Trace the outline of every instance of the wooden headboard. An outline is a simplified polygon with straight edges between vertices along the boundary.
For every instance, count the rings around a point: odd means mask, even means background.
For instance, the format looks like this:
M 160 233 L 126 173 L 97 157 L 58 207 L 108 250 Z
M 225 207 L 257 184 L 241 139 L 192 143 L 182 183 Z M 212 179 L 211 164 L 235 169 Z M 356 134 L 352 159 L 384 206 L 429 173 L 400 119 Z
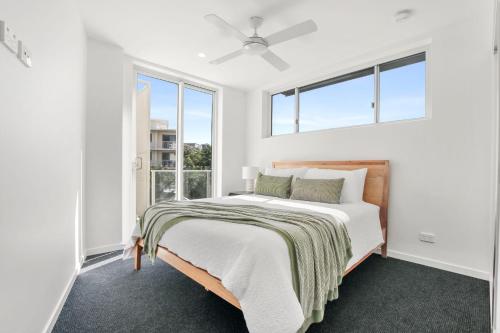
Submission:
M 366 177 L 363 198 L 364 201 L 374 204 L 380 207 L 380 221 L 385 243 L 381 250 L 383 256 L 386 256 L 387 246 L 387 233 L 388 213 L 389 191 L 389 160 L 360 160 L 358 161 L 277 161 L 273 162 L 273 168 L 317 168 L 326 169 L 351 170 L 364 168 L 368 169 Z

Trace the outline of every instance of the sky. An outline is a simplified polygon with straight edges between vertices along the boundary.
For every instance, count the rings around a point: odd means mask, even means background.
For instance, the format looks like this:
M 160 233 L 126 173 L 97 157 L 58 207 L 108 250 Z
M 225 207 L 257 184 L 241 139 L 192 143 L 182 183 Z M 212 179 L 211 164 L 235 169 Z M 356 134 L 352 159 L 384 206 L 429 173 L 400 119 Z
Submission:
M 374 123 L 373 109 L 371 105 L 374 99 L 374 75 L 369 75 L 356 79 L 300 93 L 299 131 L 301 132 Z M 380 122 L 387 121 L 420 118 L 425 116 L 425 62 L 421 62 L 385 71 L 380 73 Z M 211 143 L 212 119 L 212 95 L 186 87 L 184 94 L 184 135 L 186 143 Z M 138 79 L 138 89 L 144 84 L 140 81 L 148 81 L 151 85 L 151 119 L 160 119 L 167 120 L 169 128 L 175 129 L 177 125 L 177 100 L 178 84 L 165 81 L 139 74 Z M 272 131 L 273 135 L 289 133 L 294 133 L 294 95 L 288 97 L 278 94 L 273 96 L 273 122 Z
M 185 87 L 184 94 L 184 142 L 187 143 L 211 144 L 212 118 L 212 94 L 206 93 Z M 144 85 L 143 81 L 149 82 L 151 86 L 151 102 L 150 119 L 158 119 L 167 120 L 169 129 L 177 129 L 177 106 L 178 84 L 154 78 L 139 74 L 137 86 L 140 90 Z
M 299 98 L 299 131 L 301 132 L 374 123 L 374 111 L 370 104 L 374 101 L 374 74 L 348 81 L 300 93 Z M 420 118 L 425 116 L 425 61 L 385 71 L 380 73 L 380 107 L 379 122 L 398 120 Z M 273 96 L 273 122 L 272 135 L 294 133 L 294 95 L 288 97 L 278 94 Z

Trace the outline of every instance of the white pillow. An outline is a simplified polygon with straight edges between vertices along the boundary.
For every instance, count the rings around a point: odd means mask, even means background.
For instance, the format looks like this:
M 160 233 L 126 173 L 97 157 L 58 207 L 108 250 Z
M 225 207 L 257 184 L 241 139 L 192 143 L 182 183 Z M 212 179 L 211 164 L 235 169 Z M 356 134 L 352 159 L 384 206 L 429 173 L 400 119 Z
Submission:
M 343 170 L 321 169 L 308 169 L 304 177 L 306 179 L 333 179 L 344 178 L 344 182 L 341 194 L 340 201 L 342 203 L 346 203 L 361 202 L 363 198 L 364 186 L 367 171 L 367 167 L 362 169 L 352 170 Z
M 286 169 L 272 168 L 266 168 L 264 171 L 264 175 L 272 176 L 285 177 L 294 176 L 294 178 L 304 178 L 308 168 L 290 168 Z

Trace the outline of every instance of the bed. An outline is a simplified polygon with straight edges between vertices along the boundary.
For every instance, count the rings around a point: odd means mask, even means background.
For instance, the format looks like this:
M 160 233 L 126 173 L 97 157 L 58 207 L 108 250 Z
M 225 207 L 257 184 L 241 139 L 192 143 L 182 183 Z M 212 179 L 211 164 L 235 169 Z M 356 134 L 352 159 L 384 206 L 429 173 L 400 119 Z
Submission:
M 168 230 L 161 239 L 157 248 L 157 257 L 178 270 L 212 292 L 243 311 L 249 330 L 253 332 L 292 332 L 297 330 L 304 319 L 296 297 L 291 286 L 290 261 L 286 247 L 277 234 L 269 230 L 247 225 L 236 225 L 212 220 L 209 224 L 200 219 L 189 219 Z M 285 199 L 255 195 L 250 195 L 216 198 L 207 201 L 241 205 L 258 205 L 263 207 L 287 209 L 295 211 L 314 212 L 333 215 L 345 224 L 352 242 L 353 255 L 348 264 L 344 277 L 378 249 L 384 258 L 387 253 L 387 219 L 389 180 L 389 162 L 385 160 L 372 160 L 370 161 L 282 161 L 273 163 L 273 168 L 310 168 L 351 170 L 367 168 L 367 172 L 363 196 L 363 202 L 337 205 Z M 142 239 L 135 237 L 133 250 L 135 270 L 139 270 L 141 265 L 141 255 L 144 244 Z

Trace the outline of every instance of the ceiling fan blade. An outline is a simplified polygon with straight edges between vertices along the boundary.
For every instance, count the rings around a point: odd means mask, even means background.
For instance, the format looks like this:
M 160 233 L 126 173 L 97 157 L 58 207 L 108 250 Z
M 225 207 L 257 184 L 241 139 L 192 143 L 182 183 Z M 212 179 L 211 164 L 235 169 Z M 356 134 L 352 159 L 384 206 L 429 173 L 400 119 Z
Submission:
M 314 32 L 318 30 L 316 23 L 312 20 L 307 20 L 307 21 L 300 23 L 278 32 L 272 34 L 265 38 L 269 46 L 273 45 L 292 39 Z
M 280 71 L 284 71 L 290 67 L 290 65 L 283 60 L 274 53 L 269 50 L 268 50 L 263 54 L 261 55 L 264 60 L 265 60 L 274 67 Z
M 214 14 L 209 14 L 204 17 L 208 22 L 209 22 L 213 24 L 219 28 L 229 33 L 233 36 L 240 40 L 241 42 L 245 42 L 249 38 L 247 36 L 224 20 L 218 16 Z
M 244 53 L 242 49 L 239 50 L 235 51 L 219 58 L 210 61 L 211 64 L 220 64 L 236 57 Z

